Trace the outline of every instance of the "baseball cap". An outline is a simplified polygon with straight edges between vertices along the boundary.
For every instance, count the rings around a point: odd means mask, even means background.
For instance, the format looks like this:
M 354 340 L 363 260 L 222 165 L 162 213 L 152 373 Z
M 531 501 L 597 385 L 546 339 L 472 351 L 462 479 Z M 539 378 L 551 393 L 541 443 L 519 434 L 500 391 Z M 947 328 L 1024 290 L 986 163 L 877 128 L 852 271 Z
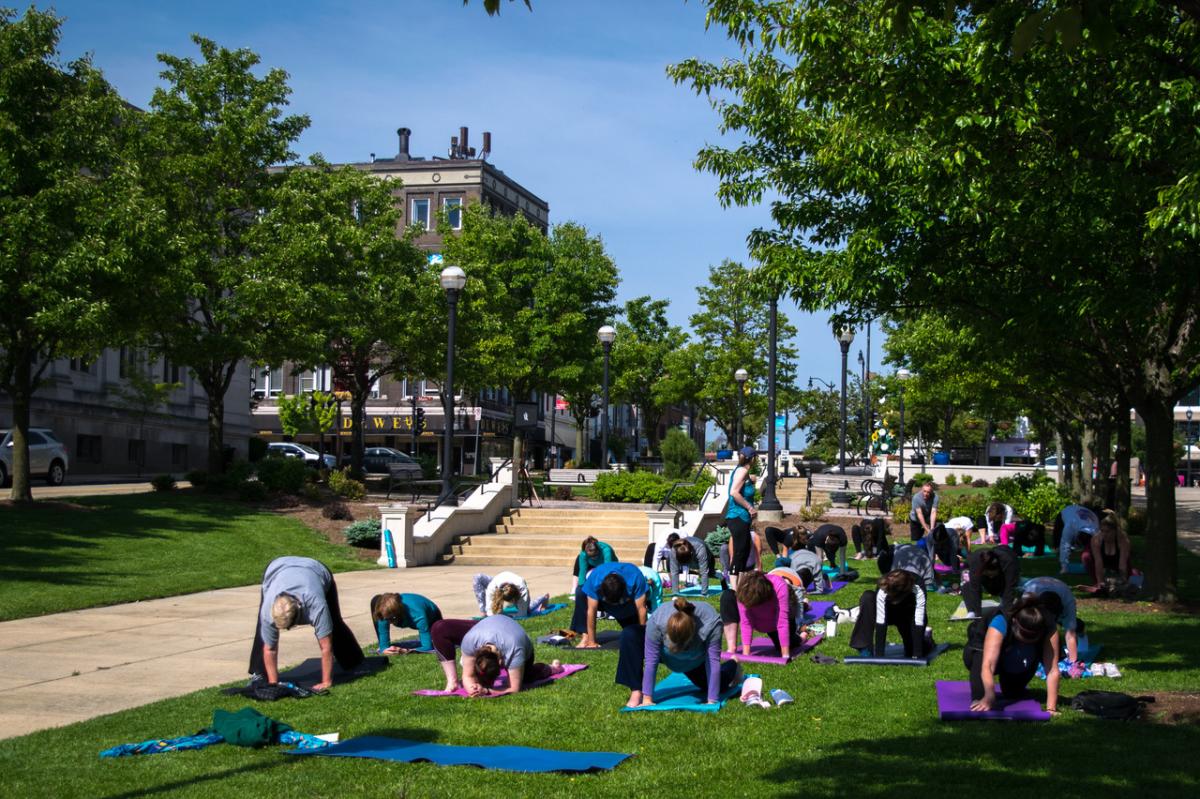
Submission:
M 739 452 L 740 455 L 745 458 L 751 458 L 756 456 L 757 452 L 754 447 L 747 446 L 740 449 Z

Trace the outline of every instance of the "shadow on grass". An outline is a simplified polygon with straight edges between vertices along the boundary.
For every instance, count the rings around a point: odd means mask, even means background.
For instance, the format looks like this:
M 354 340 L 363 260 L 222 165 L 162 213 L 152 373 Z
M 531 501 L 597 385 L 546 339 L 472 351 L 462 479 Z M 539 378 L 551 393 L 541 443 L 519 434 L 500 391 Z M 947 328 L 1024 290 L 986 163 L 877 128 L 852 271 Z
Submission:
M 117 794 L 110 795 L 104 799 L 134 799 L 138 797 L 166 794 L 207 783 L 217 782 L 243 774 L 266 771 L 290 763 L 281 757 L 281 759 L 263 760 L 254 763 L 179 780 L 150 787 L 141 787 Z M 218 790 L 218 795 L 222 792 Z
M 1195 751 L 1200 744 L 1200 727 L 1167 727 L 1134 722 L 1118 722 L 1068 718 L 1079 713 L 1067 709 L 1062 719 L 1044 723 L 969 721 L 938 724 L 921 733 L 840 742 L 834 750 L 821 753 L 817 769 L 811 757 L 785 758 L 765 778 L 780 785 L 782 796 L 834 795 L 835 790 L 860 797 L 894 797 L 914 788 L 922 795 L 935 785 L 940 795 L 1003 796 L 1115 796 L 1122 788 L 1155 797 L 1196 795 Z M 1144 758 L 1149 751 L 1154 753 L 1152 763 Z

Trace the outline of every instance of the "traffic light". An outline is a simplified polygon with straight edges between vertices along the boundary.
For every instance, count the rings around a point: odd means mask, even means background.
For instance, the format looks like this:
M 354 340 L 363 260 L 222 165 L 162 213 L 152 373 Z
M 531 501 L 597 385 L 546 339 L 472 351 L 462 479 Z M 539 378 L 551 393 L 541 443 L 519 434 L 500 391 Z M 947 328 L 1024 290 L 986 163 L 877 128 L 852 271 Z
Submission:
M 424 408 L 418 407 L 415 412 L 414 428 L 416 433 L 420 434 L 424 432 L 426 424 L 425 419 L 425 412 Z

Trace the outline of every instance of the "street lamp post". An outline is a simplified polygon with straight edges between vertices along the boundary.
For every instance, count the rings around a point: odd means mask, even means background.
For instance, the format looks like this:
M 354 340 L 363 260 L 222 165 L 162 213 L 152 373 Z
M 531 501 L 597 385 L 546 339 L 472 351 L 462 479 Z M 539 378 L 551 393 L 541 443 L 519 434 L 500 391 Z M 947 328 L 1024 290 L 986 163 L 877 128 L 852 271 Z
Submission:
M 602 468 L 607 468 L 608 464 L 607 457 L 608 430 L 609 384 L 609 365 L 612 345 L 616 335 L 616 329 L 610 325 L 605 325 L 599 328 L 597 335 L 603 347 L 604 357 L 602 392 L 601 449 Z
M 778 299 L 776 294 L 772 293 L 769 309 L 768 393 L 768 413 L 767 472 L 762 491 L 762 500 L 759 507 L 759 517 L 765 520 L 781 520 L 783 516 L 783 508 L 776 495 L 776 377 L 777 355 L 777 325 Z
M 854 338 L 854 331 L 850 326 L 834 330 L 834 335 L 840 346 L 841 354 L 841 396 L 840 401 L 841 423 L 841 429 L 839 455 L 839 463 L 841 474 L 845 475 L 846 426 L 847 420 L 846 413 L 847 391 L 847 362 L 848 352 Z
M 454 354 L 458 297 L 466 282 L 466 273 L 459 266 L 446 266 L 440 274 L 440 285 L 445 290 L 448 304 L 448 336 L 446 370 L 446 379 L 443 388 L 444 424 L 441 499 L 440 504 L 452 504 L 452 473 L 454 414 Z
M 737 415 L 735 432 L 734 449 L 740 449 L 743 445 L 743 434 L 742 430 L 743 422 L 743 405 L 744 385 L 748 378 L 748 373 L 744 368 L 739 368 L 735 373 L 735 381 L 737 385 Z
M 1193 412 L 1190 407 L 1185 413 L 1187 424 L 1186 422 L 1187 432 L 1185 438 L 1187 458 L 1187 467 L 1186 486 L 1191 487 L 1192 483 L 1192 449 L 1193 443 L 1192 426 Z
M 904 384 L 911 376 L 911 371 L 905 368 L 900 368 L 896 373 L 897 378 L 901 381 L 899 390 L 900 396 L 899 448 L 899 454 L 900 460 L 898 481 L 901 486 L 905 485 L 904 471 L 905 465 L 905 393 Z

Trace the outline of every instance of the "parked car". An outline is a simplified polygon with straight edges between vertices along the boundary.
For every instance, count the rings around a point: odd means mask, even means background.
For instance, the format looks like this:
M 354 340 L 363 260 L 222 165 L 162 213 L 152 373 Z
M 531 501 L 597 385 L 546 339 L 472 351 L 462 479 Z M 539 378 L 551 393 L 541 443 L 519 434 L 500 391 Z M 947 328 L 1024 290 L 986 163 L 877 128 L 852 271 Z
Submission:
M 336 468 L 336 460 L 334 456 L 328 453 L 323 456 L 310 446 L 294 442 L 273 442 L 268 444 L 267 451 L 268 456 L 272 455 L 286 457 L 302 459 L 307 464 L 317 469 L 322 463 L 327 468 L 332 469 Z
M 365 473 L 386 474 L 392 471 L 394 466 L 396 476 L 411 479 L 422 479 L 423 475 L 422 466 L 410 456 L 396 449 L 385 447 L 371 447 L 365 449 L 364 454 L 363 466 Z
M 31 476 L 44 476 L 49 485 L 58 486 L 63 484 L 69 467 L 69 460 L 65 445 L 57 439 L 48 428 L 31 428 L 28 433 L 30 470 Z M 0 485 L 8 485 L 13 472 L 13 443 L 11 430 L 0 430 Z

